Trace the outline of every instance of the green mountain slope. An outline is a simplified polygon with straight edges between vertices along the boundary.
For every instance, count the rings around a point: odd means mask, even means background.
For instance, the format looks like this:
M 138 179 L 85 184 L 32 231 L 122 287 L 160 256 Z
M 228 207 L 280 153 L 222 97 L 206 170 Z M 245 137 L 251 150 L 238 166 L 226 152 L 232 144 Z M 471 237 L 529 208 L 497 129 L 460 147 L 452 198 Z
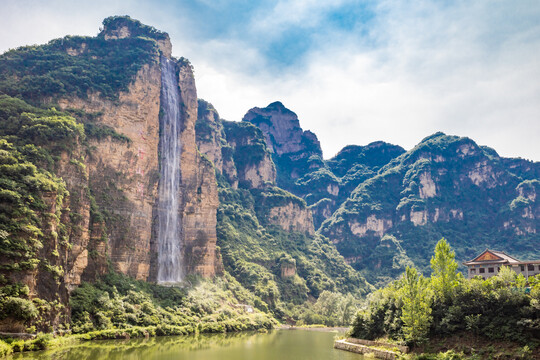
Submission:
M 198 146 L 214 163 L 218 177 L 220 204 L 218 211 L 218 241 L 225 268 L 245 287 L 254 293 L 260 300 L 257 305 L 262 309 L 269 309 L 281 318 L 291 318 L 294 305 L 305 304 L 307 300 L 314 301 L 324 291 L 353 294 L 357 297 L 365 295 L 372 287 L 349 266 L 328 239 L 315 233 L 310 211 L 304 200 L 276 186 L 275 168 L 270 150 L 260 129 L 247 122 L 232 122 L 221 120 L 213 106 L 203 100 L 199 100 L 199 115 L 196 128 Z
M 540 205 L 537 199 L 540 182 L 540 164 L 520 159 L 505 159 L 498 156 L 494 150 L 479 146 L 471 139 L 437 133 L 425 139 L 413 149 L 392 160 L 375 175 L 358 186 L 334 214 L 323 223 L 320 232 L 331 240 L 354 267 L 372 279 L 384 280 L 395 276 L 411 261 L 427 272 L 429 256 L 438 239 L 446 237 L 455 249 L 457 259 L 464 262 L 487 247 L 505 251 L 519 258 L 534 258 L 540 256 L 540 236 L 538 232 Z

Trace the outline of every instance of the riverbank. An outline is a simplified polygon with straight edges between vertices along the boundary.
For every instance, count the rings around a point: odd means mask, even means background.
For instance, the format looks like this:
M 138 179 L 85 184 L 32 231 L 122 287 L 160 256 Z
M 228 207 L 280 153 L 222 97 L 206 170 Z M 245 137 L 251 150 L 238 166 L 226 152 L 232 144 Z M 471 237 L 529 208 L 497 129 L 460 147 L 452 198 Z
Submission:
M 438 354 L 452 351 L 458 354 L 462 354 L 462 359 L 509 359 L 540 360 L 540 348 L 537 343 L 532 342 L 528 345 L 525 345 L 513 342 L 498 340 L 492 340 L 466 332 L 449 336 L 432 338 L 430 341 L 420 346 L 417 346 L 412 349 L 412 356 L 420 356 L 424 354 Z
M 540 352 L 537 347 L 529 347 L 531 346 L 505 341 L 494 341 L 468 333 L 462 333 L 449 336 L 432 338 L 428 342 L 410 349 L 390 343 L 357 339 L 352 338 L 348 339 L 342 339 L 334 341 L 334 348 L 360 354 L 373 354 L 374 358 L 385 359 L 421 360 L 443 360 L 447 359 L 458 360 L 488 360 L 540 360 Z

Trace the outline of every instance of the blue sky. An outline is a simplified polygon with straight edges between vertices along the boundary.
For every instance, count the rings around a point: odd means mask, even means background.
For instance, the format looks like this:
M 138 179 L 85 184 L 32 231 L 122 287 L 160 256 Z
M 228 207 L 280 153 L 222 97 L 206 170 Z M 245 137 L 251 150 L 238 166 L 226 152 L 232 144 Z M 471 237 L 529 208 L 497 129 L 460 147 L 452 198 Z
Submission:
M 366 144 L 381 139 L 409 149 L 426 136 L 437 131 L 474 138 L 479 144 L 492 146 L 502 155 L 540 160 L 540 2 L 533 0 L 505 1 L 499 0 L 455 1 L 437 0 L 397 1 L 322 0 L 258 1 L 237 0 L 161 1 L 59 1 L 1 0 L 4 21 L 0 24 L 0 51 L 26 44 L 43 43 L 66 34 L 95 35 L 104 17 L 112 15 L 129 15 L 170 34 L 174 55 L 188 57 L 194 66 L 199 96 L 213 103 L 223 118 L 239 121 L 248 109 L 255 106 L 261 107 L 278 100 L 297 113 L 304 128 L 314 131 L 318 135 L 326 158 L 331 157 L 347 144 Z

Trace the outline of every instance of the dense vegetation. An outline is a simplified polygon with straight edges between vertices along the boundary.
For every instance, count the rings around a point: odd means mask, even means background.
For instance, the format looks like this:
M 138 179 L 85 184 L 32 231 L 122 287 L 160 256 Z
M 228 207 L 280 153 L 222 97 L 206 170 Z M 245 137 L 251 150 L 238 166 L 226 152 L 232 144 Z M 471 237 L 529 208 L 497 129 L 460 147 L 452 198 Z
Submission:
M 463 334 L 467 337 L 478 337 L 490 341 L 506 341 L 524 346 L 521 350 L 524 359 L 529 359 L 532 351 L 540 346 L 540 276 L 529 278 L 528 287 L 526 279 L 509 268 L 503 267 L 497 276 L 484 280 L 480 276 L 467 281 L 456 270 L 458 266 L 454 259 L 455 255 L 446 241 L 442 239 L 437 245 L 431 261 L 432 274 L 431 278 L 425 278 L 414 268 L 407 267 L 405 274 L 399 279 L 370 295 L 368 307 L 357 314 L 350 332 L 350 336 L 367 339 L 384 338 L 407 343 L 414 346 L 420 346 L 436 339 Z M 465 341 L 457 350 L 471 353 L 472 349 L 468 349 Z
M 286 197 L 294 197 L 299 202 L 303 201 L 278 188 L 261 190 L 233 189 L 223 179 L 220 183 L 220 207 L 218 211 L 218 241 L 226 268 L 240 283 L 257 296 L 255 306 L 264 311 L 269 311 L 281 319 L 300 319 L 306 323 L 319 323 L 346 324 L 347 315 L 344 322 L 329 319 L 337 314 L 330 314 L 324 310 L 316 311 L 324 306 L 320 304 L 307 311 L 298 308 L 309 308 L 314 305 L 314 301 L 326 291 L 335 294 L 339 299 L 333 301 L 342 304 L 347 294 L 354 294 L 357 298 L 367 293 L 370 289 L 369 285 L 348 266 L 327 239 L 318 235 L 312 236 L 296 232 L 287 232 L 274 225 L 265 225 L 265 219 L 259 220 L 258 215 L 266 213 L 260 206 L 279 206 L 281 201 L 289 201 Z M 282 268 L 290 264 L 294 269 L 294 274 L 290 276 L 282 276 Z M 279 203 L 271 204 L 270 198 Z M 350 312 L 351 305 L 342 305 L 348 307 Z M 270 192 L 277 196 L 269 196 Z
M 0 55 L 0 92 L 35 104 L 64 96 L 77 96 L 84 99 L 91 93 L 98 93 L 104 98 L 116 99 L 120 91 L 125 91 L 143 65 L 156 61 L 158 52 L 156 40 L 165 35 L 126 17 L 116 17 L 103 20 L 107 30 L 128 24 L 134 36 L 120 39 L 105 40 L 105 31 L 97 37 L 68 36 L 61 39 L 55 39 L 44 45 L 34 45 L 17 48 Z
M 92 284 L 84 283 L 72 293 L 71 300 L 73 333 L 87 333 L 95 330 L 126 329 L 137 327 L 155 327 L 156 335 L 169 335 L 199 332 L 222 332 L 271 328 L 275 323 L 271 316 L 258 312 L 248 313 L 245 307 L 234 305 L 240 302 L 251 302 L 252 295 L 244 289 L 228 274 L 213 281 L 205 281 L 195 278 L 188 279 L 186 288 L 165 287 L 141 281 L 137 281 L 121 275 L 110 274 Z
M 470 139 L 438 133 L 425 139 L 413 149 L 399 156 L 380 169 L 377 174 L 362 182 L 334 214 L 322 225 L 321 233 L 336 241 L 338 249 L 344 257 L 363 260 L 351 264 L 371 282 L 384 284 L 394 278 L 404 269 L 404 265 L 412 261 L 422 273 L 429 273 L 429 255 L 434 249 L 436 239 L 443 237 L 451 238 L 459 261 L 469 260 L 486 248 L 501 250 L 523 259 L 539 257 L 540 234 L 536 232 L 539 203 L 536 194 L 540 172 L 540 164 L 514 158 L 512 167 L 491 149 L 480 147 Z M 368 229 L 363 233 L 353 232 L 354 224 L 363 225 L 371 221 L 383 224 L 380 230 Z
M 47 109 L 35 107 L 19 99 L 0 94 L 0 255 L 0 321 L 10 319 L 21 322 L 31 331 L 37 329 L 48 330 L 56 315 L 69 316 L 65 305 L 66 294 L 59 285 L 64 274 L 65 254 L 71 247 L 70 236 L 79 236 L 81 215 L 76 212 L 80 195 L 68 193 L 66 184 L 62 176 L 78 177 L 83 181 L 79 185 L 85 196 L 92 197 L 84 184 L 86 177 L 85 157 L 90 149 L 87 143 L 87 138 L 110 137 L 118 141 L 130 141 L 126 137 L 92 122 L 96 116 L 81 111 L 61 112 L 53 108 Z M 31 273 L 36 277 L 39 296 L 31 296 L 29 287 L 24 284 L 24 277 Z M 100 214 L 97 205 L 93 202 L 91 212 L 94 216 Z M 69 194 L 71 211 L 67 214 L 65 200 Z
M 92 283 L 84 283 L 71 293 L 71 329 L 67 326 L 64 331 L 71 330 L 72 335 L 69 340 L 84 340 L 126 338 L 171 335 L 184 335 L 196 333 L 220 333 L 250 330 L 264 330 L 274 328 L 276 322 L 272 317 L 256 310 L 250 312 L 247 306 L 235 304 L 252 302 L 253 295 L 247 291 L 233 278 L 227 274 L 212 281 L 204 280 L 193 277 L 188 279 L 186 288 L 166 287 L 141 281 L 137 281 L 119 274 L 111 273 Z M 45 349 L 52 341 L 52 336 L 41 334 L 29 341 L 8 339 L 4 342 L 0 340 L 0 356 L 13 352 Z
M 73 117 L 55 110 L 45 110 L 33 107 L 20 100 L 4 95 L 0 95 L 0 260 L 0 320 L 10 318 L 30 324 L 48 328 L 48 314 L 61 310 L 64 306 L 57 301 L 56 289 L 52 288 L 47 300 L 34 297 L 30 300 L 29 288 L 21 281 L 27 273 L 33 273 L 39 280 L 57 283 L 63 274 L 62 263 L 59 255 L 68 247 L 68 225 L 62 217 L 63 201 L 67 193 L 65 181 L 57 176 L 54 171 L 62 153 L 72 152 L 85 137 L 82 124 L 77 123 Z

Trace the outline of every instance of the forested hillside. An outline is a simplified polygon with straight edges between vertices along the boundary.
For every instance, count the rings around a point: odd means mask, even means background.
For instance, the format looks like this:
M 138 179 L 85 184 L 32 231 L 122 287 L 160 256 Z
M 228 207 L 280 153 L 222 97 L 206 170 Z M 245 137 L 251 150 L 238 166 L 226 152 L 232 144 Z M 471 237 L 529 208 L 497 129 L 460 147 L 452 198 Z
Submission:
M 540 182 L 540 163 L 526 160 L 500 157 L 494 149 L 479 145 L 469 138 L 436 133 L 426 138 L 409 151 L 380 141 L 364 146 L 349 145 L 344 148 L 332 159 L 324 160 L 316 139 L 309 131 L 302 131 L 296 114 L 279 103 L 273 103 L 264 109 L 254 108 L 247 113 L 243 120 L 255 124 L 263 131 L 275 150 L 272 154 L 276 164 L 278 184 L 305 200 L 312 212 L 319 233 L 329 238 L 346 260 L 373 284 L 384 284 L 399 275 L 407 265 L 416 265 L 422 272 L 429 273 L 428 260 L 437 240 L 445 236 L 455 248 L 459 262 L 468 260 L 487 248 L 505 251 L 522 260 L 540 258 L 540 204 L 537 198 Z M 286 133 L 283 129 L 292 129 L 297 147 L 291 148 L 279 143 Z

